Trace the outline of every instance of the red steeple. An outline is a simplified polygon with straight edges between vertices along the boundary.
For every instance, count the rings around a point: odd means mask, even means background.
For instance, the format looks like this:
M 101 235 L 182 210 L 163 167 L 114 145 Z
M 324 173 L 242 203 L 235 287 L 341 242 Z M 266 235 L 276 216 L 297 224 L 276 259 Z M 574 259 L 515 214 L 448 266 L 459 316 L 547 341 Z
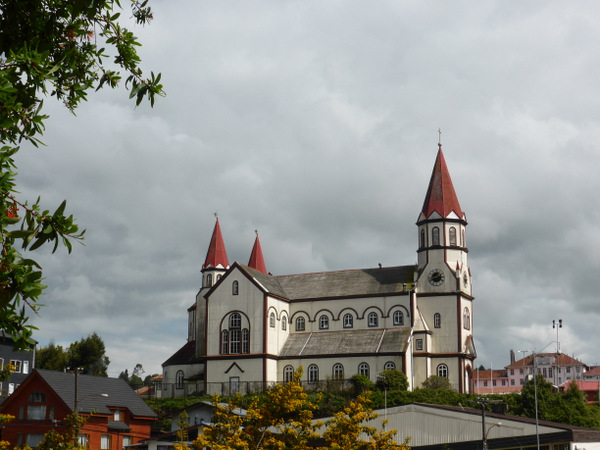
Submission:
M 218 218 L 217 218 L 204 265 L 203 264 L 202 269 L 223 267 L 223 269 L 227 269 L 229 266 L 228 259 L 220 227 Z
M 251 268 L 261 272 L 267 274 L 266 266 L 263 255 L 259 240 L 258 233 L 257 233 L 254 245 L 251 254 L 250 259 L 248 265 Z
M 441 144 L 439 144 L 439 148 L 428 189 L 422 209 L 422 219 L 427 219 L 434 211 L 444 218 L 448 217 L 450 213 L 454 212 L 460 219 L 464 219 L 464 215 L 462 211 L 456 194 L 450 177 L 442 151 Z

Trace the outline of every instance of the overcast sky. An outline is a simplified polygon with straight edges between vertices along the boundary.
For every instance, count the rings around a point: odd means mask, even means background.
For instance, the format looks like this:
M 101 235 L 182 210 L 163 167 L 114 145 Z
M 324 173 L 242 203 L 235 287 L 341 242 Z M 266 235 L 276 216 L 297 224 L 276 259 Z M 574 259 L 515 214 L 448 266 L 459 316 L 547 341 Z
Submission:
M 379 1 L 375 2 L 151 0 L 155 19 L 150 26 L 135 29 L 142 42 L 143 69 L 160 72 L 168 95 L 150 106 L 135 107 L 124 88 L 92 94 L 74 117 L 52 98 L 47 100 L 46 148 L 24 149 L 18 157 L 20 186 L 24 198 L 41 196 L 48 209 L 55 209 L 63 199 L 86 232 L 85 246 L 75 245 L 73 253 L 38 251 L 49 287 L 42 301 L 46 306 L 34 320 L 40 347 L 52 341 L 64 346 L 95 331 L 106 341 L 111 377 L 141 362 L 147 374 L 161 372 L 161 363 L 186 342 L 187 308 L 193 304 L 217 210 L 230 261 L 247 264 L 257 228 L 268 269 L 274 275 L 416 263 L 417 221 L 437 152 L 438 128 L 442 129 L 443 152 L 461 205 L 468 218 L 467 238 L 474 289 L 474 330 L 478 364 L 499 368 L 509 364 L 509 350 L 555 350 L 553 319 L 564 320 L 559 336 L 561 350 L 592 366 L 600 361 L 598 322 L 600 318 L 600 174 L 600 5 L 595 1 Z

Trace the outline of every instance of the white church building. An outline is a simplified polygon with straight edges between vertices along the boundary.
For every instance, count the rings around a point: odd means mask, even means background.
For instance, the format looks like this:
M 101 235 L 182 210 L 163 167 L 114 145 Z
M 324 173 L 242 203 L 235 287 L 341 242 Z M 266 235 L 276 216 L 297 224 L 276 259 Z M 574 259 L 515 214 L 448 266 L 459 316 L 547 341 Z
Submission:
M 458 392 L 472 392 L 475 352 L 473 337 L 473 307 L 472 284 L 466 240 L 467 219 L 461 208 L 446 165 L 440 144 L 429 185 L 417 222 L 417 264 L 288 275 L 273 275 L 267 271 L 259 240 L 257 235 L 248 265 L 228 261 L 224 239 L 217 219 L 202 270 L 202 286 L 189 312 L 187 343 L 163 363 L 162 397 L 178 397 L 194 393 L 221 394 L 258 390 L 273 383 L 288 381 L 299 367 L 303 368 L 302 378 L 307 387 L 351 378 L 354 374 L 364 374 L 374 381 L 384 369 L 398 369 L 406 373 L 411 389 L 418 387 L 431 375 L 445 376 Z

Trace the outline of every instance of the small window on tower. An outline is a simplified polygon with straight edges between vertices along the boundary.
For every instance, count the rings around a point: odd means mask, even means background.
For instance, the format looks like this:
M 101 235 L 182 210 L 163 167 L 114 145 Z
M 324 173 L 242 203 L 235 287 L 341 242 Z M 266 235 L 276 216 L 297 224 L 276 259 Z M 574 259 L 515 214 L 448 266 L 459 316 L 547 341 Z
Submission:
M 435 246 L 439 246 L 440 244 L 439 228 L 438 227 L 434 227 L 432 230 L 432 245 Z
M 455 246 L 457 245 L 456 238 L 456 228 L 454 227 L 450 227 L 449 232 L 449 236 L 450 244 L 451 246 Z

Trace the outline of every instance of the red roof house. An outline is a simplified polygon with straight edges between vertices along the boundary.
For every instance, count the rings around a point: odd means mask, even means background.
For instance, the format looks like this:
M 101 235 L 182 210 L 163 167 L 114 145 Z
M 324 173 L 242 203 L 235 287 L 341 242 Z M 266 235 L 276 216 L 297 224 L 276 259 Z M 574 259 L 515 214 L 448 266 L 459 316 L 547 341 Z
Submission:
M 45 433 L 52 429 L 60 429 L 64 418 L 77 410 L 80 415 L 89 417 L 86 424 L 79 432 L 80 444 L 90 449 L 118 449 L 145 441 L 150 437 L 151 424 L 156 419 L 156 415 L 125 381 L 119 379 L 36 369 L 29 376 L 0 407 L 0 413 L 13 415 L 15 419 L 3 426 L 2 439 L 7 441 L 13 446 L 27 446 L 34 447 L 42 440 Z

